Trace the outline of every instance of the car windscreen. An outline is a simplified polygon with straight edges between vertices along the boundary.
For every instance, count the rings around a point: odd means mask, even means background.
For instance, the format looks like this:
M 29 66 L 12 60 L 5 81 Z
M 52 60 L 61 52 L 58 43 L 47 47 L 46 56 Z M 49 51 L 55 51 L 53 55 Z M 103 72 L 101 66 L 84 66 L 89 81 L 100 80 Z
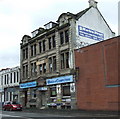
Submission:
M 17 102 L 12 102 L 12 104 L 20 104 Z

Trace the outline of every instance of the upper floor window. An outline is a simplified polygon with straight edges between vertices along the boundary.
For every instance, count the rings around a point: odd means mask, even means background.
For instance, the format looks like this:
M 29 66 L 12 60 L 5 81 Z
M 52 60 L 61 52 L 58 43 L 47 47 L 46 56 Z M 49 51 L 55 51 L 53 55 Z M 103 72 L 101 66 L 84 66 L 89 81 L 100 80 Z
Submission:
M 37 69 L 36 62 L 32 63 L 31 64 L 31 76 L 36 76 L 37 72 Z
M 36 54 L 36 44 L 32 45 L 31 46 L 31 56 L 35 56 Z
M 69 30 L 64 30 L 66 31 L 61 31 L 60 34 L 60 43 L 61 45 L 69 42 Z
M 26 49 L 23 49 L 23 60 L 28 58 L 28 48 L 24 48 Z
M 46 41 L 44 40 L 42 41 L 40 41 L 39 44 L 39 53 L 41 53 L 45 51 L 46 51 Z
M 23 67 L 23 79 L 29 78 L 28 77 L 28 65 L 26 63 Z
M 14 72 L 14 84 L 16 81 L 16 72 Z
M 44 64 L 40 64 L 39 67 L 39 73 L 41 74 L 46 73 L 47 69 L 46 68 L 46 63 L 42 63 Z
M 56 46 L 55 35 L 52 36 L 48 38 L 49 49 L 55 48 Z
M 49 72 L 56 71 L 56 56 L 52 56 L 54 57 L 50 57 L 49 60 Z
M 69 52 L 63 52 L 65 53 L 61 53 L 61 69 L 68 68 L 69 68 Z

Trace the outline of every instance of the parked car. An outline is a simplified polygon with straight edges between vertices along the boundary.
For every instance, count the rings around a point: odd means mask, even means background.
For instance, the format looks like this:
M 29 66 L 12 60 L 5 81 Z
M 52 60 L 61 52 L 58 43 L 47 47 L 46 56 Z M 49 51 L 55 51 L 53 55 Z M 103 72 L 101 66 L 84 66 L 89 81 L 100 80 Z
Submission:
M 4 112 L 6 110 L 11 110 L 9 111 L 16 110 L 21 110 L 22 112 L 22 105 L 20 103 L 13 101 L 12 102 L 8 101 L 4 103 L 3 108 Z

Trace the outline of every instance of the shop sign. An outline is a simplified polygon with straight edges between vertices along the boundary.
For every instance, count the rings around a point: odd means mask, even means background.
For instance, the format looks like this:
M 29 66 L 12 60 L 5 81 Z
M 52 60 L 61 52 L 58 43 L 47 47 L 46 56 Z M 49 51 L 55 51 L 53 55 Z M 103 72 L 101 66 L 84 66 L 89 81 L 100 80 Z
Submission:
M 78 32 L 79 36 L 85 37 L 91 39 L 98 41 L 103 41 L 104 39 L 104 34 L 102 33 L 88 28 L 78 25 Z
M 47 79 L 46 82 L 47 85 L 59 84 L 64 83 L 73 82 L 73 75 L 68 75 L 70 76 L 64 76 L 50 79 Z
M 37 86 L 37 82 L 35 81 L 33 82 L 31 82 L 20 84 L 20 88 L 25 88 L 36 87 Z
M 45 91 L 47 90 L 47 87 L 39 87 L 38 90 Z

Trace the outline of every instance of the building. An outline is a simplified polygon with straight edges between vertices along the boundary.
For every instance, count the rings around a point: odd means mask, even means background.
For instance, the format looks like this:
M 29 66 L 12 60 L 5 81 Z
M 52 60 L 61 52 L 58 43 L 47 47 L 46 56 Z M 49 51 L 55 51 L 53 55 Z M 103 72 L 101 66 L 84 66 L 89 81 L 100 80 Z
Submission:
M 69 12 L 60 14 L 56 23 L 52 21 L 44 25 L 46 28 L 39 28 L 32 32 L 32 37 L 28 36 L 29 35 L 24 35 L 22 39 L 21 48 L 21 77 L 20 89 L 21 89 L 20 95 L 23 106 L 31 107 L 46 108 L 67 108 L 76 109 L 76 96 L 75 89 L 76 73 L 74 55 L 74 50 L 84 46 L 105 40 L 114 36 L 115 35 L 112 31 L 107 23 L 101 14 L 97 7 L 97 2 L 93 0 L 89 0 L 89 7 L 86 9 L 76 14 L 71 13 Z
M 1 90 L 0 94 L 1 102 L 7 101 L 11 101 L 15 100 L 16 101 L 20 101 L 19 98 L 20 100 L 19 89 L 20 75 L 20 69 L 17 65 L 17 67 L 9 68 L 4 69 L 0 71 L 0 84 Z
M 120 100 L 119 96 L 120 84 L 120 51 L 120 36 L 119 36 L 95 44 L 82 48 L 79 50 L 75 50 L 75 62 L 76 66 L 79 70 L 79 72 L 78 79 L 76 84 L 77 94 L 77 105 L 79 109 L 88 110 L 105 110 L 120 111 Z

